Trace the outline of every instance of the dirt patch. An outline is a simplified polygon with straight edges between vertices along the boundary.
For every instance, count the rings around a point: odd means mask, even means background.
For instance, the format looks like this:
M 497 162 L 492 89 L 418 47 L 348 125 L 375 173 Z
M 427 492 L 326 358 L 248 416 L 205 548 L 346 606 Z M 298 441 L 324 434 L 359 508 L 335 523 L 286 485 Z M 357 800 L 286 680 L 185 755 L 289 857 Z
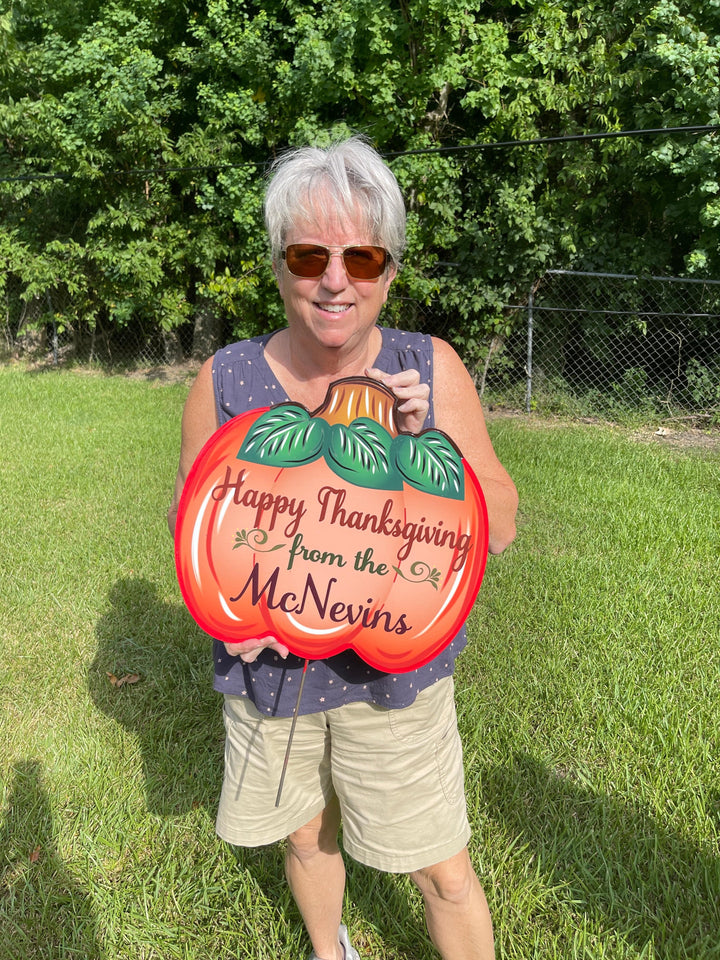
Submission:
M 626 428 L 601 419 L 588 417 L 572 419 L 534 414 L 528 414 L 518 409 L 500 408 L 485 408 L 485 415 L 488 422 L 510 419 L 521 421 L 524 425 L 544 429 L 579 424 L 609 427 L 625 433 L 631 440 L 641 443 L 654 444 L 684 451 L 696 450 L 714 454 L 720 454 L 720 424 L 713 423 L 710 415 L 699 415 L 649 424 L 640 427 Z
M 139 379 L 170 384 L 179 383 L 190 383 L 196 377 L 201 365 L 197 362 L 189 361 L 181 364 L 167 365 L 135 369 L 124 374 L 131 379 Z
M 52 356 L 44 356 L 40 359 L 32 360 L 13 358 L 11 362 L 32 373 L 42 373 L 60 370 L 70 370 L 77 375 L 91 377 L 116 376 L 165 384 L 191 383 L 199 371 L 201 363 L 193 361 L 175 364 L 146 366 L 131 366 L 123 365 L 80 363 L 71 358 L 62 358 L 56 363 Z
M 696 427 L 672 426 L 661 426 L 655 430 L 651 427 L 633 431 L 630 437 L 639 442 L 656 444 L 682 450 L 697 450 L 715 453 L 720 452 L 720 431 L 717 426 L 712 428 L 702 429 Z

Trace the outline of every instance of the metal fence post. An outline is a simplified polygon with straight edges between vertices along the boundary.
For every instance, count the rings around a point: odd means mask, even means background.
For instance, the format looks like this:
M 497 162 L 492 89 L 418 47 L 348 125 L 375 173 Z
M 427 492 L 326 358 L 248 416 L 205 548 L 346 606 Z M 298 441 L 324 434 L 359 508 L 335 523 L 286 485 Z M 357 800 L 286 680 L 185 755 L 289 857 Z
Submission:
M 59 354 L 57 324 L 55 319 L 55 315 L 49 290 L 46 293 L 49 310 L 52 317 L 52 326 L 53 332 L 52 339 L 53 361 L 54 365 L 58 366 L 58 352 Z
M 534 296 L 534 284 L 530 289 L 528 301 L 527 351 L 526 370 L 526 399 L 525 408 L 527 413 L 530 413 L 531 408 L 532 388 L 532 359 L 533 337 L 533 318 Z

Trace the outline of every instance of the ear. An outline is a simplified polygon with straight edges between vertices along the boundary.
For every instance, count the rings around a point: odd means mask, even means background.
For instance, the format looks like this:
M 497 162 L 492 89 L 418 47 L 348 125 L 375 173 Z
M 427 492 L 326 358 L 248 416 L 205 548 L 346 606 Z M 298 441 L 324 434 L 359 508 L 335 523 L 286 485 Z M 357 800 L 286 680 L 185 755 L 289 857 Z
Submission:
M 383 292 L 384 294 L 384 302 L 387 298 L 390 286 L 396 277 L 398 272 L 397 266 L 393 261 L 388 268 L 385 276 L 383 280 L 384 288 Z
M 282 261 L 279 262 L 273 259 L 271 266 L 280 294 L 283 295 L 283 284 L 284 274 Z

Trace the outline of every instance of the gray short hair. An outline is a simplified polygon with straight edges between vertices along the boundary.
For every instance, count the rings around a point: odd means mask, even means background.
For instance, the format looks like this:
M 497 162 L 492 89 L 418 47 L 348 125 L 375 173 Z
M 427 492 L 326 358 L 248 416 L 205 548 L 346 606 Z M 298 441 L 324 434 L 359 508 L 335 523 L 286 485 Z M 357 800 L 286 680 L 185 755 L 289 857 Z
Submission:
M 288 150 L 272 166 L 264 206 L 265 223 L 274 261 L 278 261 L 287 234 L 297 222 L 317 223 L 336 215 L 357 217 L 359 213 L 372 242 L 385 247 L 398 266 L 405 246 L 406 213 L 402 194 L 395 176 L 376 150 L 363 137 L 355 136 L 325 148 L 305 147 Z

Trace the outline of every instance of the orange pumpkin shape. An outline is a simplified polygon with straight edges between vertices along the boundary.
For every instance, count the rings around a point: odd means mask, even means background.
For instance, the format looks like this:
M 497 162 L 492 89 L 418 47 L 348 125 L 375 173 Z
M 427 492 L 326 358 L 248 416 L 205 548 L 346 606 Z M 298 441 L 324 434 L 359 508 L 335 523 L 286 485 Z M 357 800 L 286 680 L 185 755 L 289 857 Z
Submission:
M 392 392 L 366 377 L 333 382 L 323 405 L 313 413 L 292 402 L 251 411 L 229 420 L 209 439 L 192 466 L 180 500 L 175 541 L 176 572 L 186 605 L 200 627 L 221 641 L 234 642 L 272 635 L 303 659 L 323 659 L 351 647 L 370 665 L 384 671 L 403 672 L 421 666 L 439 653 L 454 637 L 475 602 L 486 564 L 488 540 L 487 515 L 482 490 L 474 474 L 449 436 L 433 428 L 416 435 L 397 432 Z

